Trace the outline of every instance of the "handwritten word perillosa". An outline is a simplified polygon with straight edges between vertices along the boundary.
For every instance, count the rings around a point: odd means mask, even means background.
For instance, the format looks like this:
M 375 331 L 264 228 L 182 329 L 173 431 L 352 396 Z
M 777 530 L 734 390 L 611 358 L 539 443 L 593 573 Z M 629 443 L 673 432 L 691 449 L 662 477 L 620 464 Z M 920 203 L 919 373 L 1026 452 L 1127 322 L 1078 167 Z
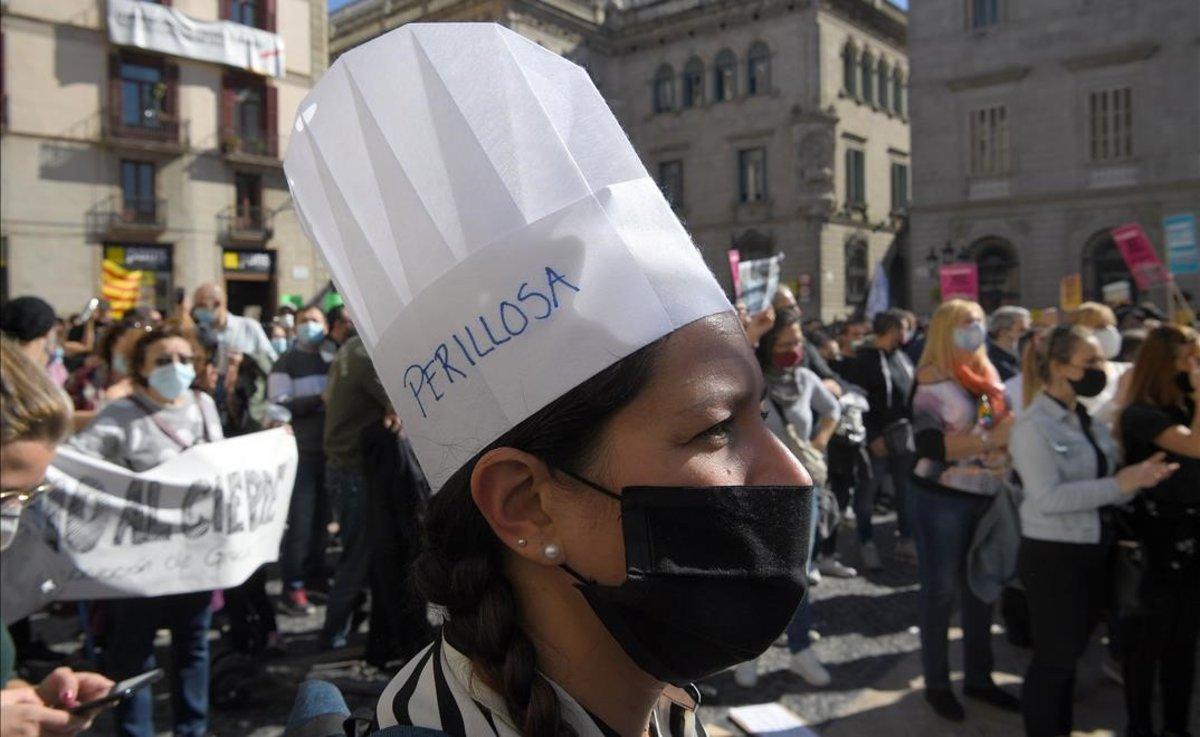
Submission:
M 465 379 L 469 370 L 505 344 L 535 328 L 537 322 L 550 318 L 561 305 L 560 297 L 581 290 L 564 275 L 547 266 L 544 270 L 545 287 L 540 291 L 524 281 L 516 288 L 514 298 L 502 300 L 491 315 L 478 315 L 439 344 L 428 361 L 411 365 L 404 371 L 403 382 L 410 390 L 423 417 L 427 417 L 426 402 L 431 396 L 434 402 L 441 401 L 448 386 L 454 384 L 456 376 Z

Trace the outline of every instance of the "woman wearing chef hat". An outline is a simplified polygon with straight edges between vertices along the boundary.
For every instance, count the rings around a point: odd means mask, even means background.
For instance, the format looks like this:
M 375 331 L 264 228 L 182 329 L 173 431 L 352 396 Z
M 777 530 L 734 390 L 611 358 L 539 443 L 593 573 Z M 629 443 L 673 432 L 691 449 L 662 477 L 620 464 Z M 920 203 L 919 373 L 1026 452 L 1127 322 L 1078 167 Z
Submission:
M 410 24 L 344 54 L 301 104 L 284 166 L 302 225 L 325 256 L 435 494 L 426 518 L 426 547 L 416 571 L 421 587 L 446 616 L 440 637 L 399 672 L 377 703 L 379 725 L 408 725 L 473 737 L 702 735 L 693 681 L 757 656 L 783 631 L 804 594 L 810 490 L 808 475 L 762 422 L 763 378 L 734 311 L 583 69 L 494 24 Z

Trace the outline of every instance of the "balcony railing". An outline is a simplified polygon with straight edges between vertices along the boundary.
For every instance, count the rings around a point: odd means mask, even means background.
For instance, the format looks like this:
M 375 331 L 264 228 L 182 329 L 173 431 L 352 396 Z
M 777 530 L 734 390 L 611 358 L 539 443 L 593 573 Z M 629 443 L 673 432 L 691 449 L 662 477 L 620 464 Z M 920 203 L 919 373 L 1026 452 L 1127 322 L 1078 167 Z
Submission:
M 104 137 L 110 144 L 131 148 L 169 152 L 182 152 L 188 144 L 187 121 L 152 108 L 147 108 L 135 119 L 130 119 L 119 109 L 110 109 L 104 117 Z
M 246 206 L 231 206 L 217 215 L 218 231 L 230 244 L 260 244 L 270 239 L 273 234 L 271 214 L 259 206 Z
M 243 163 L 254 163 L 268 165 L 279 165 L 278 143 L 277 136 L 267 133 L 247 135 L 232 129 L 224 129 L 221 139 L 221 150 L 227 159 Z
M 157 197 L 131 197 L 116 195 L 101 202 L 92 212 L 93 228 L 98 235 L 111 238 L 132 237 L 147 237 L 156 235 L 166 229 L 166 199 Z

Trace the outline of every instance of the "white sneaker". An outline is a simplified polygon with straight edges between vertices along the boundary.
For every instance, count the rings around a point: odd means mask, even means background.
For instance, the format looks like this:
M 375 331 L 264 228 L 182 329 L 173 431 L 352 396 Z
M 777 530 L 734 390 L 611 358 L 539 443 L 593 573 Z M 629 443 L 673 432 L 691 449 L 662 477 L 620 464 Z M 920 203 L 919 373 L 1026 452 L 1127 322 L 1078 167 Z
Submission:
M 862 564 L 867 570 L 877 571 L 883 568 L 877 548 L 872 540 L 862 544 L 860 552 Z
M 808 586 L 813 587 L 819 585 L 822 579 L 822 574 L 818 566 L 816 561 L 810 561 L 806 571 Z
M 744 688 L 752 688 L 756 686 L 758 679 L 757 659 L 741 663 L 735 668 L 734 675 L 734 680 L 737 685 Z
M 790 664 L 790 670 L 798 675 L 813 687 L 823 687 L 829 685 L 831 681 L 831 675 L 821 663 L 811 647 L 792 654 Z
M 917 564 L 917 553 L 913 539 L 910 537 L 901 537 L 897 539 L 894 549 L 893 556 L 898 561 L 910 564 Z
M 858 575 L 857 570 L 852 567 L 845 565 L 832 556 L 822 556 L 818 558 L 818 570 L 822 575 L 837 578 L 852 578 Z

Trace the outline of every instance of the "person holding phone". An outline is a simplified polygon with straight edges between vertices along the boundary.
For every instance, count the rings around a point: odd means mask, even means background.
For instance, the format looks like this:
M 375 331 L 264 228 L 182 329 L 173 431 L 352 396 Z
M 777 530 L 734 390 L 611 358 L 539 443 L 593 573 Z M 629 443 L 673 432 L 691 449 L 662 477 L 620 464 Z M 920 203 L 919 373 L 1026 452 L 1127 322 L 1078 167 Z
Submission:
M 9 547 L 18 534 L 21 511 L 51 486 L 45 481 L 45 475 L 58 444 L 71 428 L 71 409 L 66 397 L 50 380 L 42 369 L 26 356 L 14 341 L 0 338 L 0 552 Z M 71 714 L 68 709 L 103 696 L 112 688 L 112 681 L 102 675 L 59 667 L 36 687 L 13 678 L 15 650 L 7 628 L 0 629 L 0 737 L 15 737 L 29 735 L 74 735 L 88 727 L 96 713 Z
M 189 334 L 172 325 L 146 332 L 135 342 L 130 363 L 135 390 L 129 397 L 108 404 L 89 427 L 69 441 L 73 448 L 139 473 L 159 465 L 199 443 L 220 440 L 224 436 L 214 399 L 191 387 L 196 375 L 194 364 L 199 348 Z M 201 591 L 167 596 L 109 600 L 107 609 L 108 637 L 106 670 L 119 679 L 132 677 L 155 667 L 154 640 L 157 628 L 170 629 L 172 645 L 172 677 L 174 734 L 181 737 L 198 737 L 207 731 L 209 656 L 208 632 L 211 622 L 210 591 Z M 128 737 L 153 737 L 153 703 L 150 692 L 144 688 L 116 706 L 117 734 Z

